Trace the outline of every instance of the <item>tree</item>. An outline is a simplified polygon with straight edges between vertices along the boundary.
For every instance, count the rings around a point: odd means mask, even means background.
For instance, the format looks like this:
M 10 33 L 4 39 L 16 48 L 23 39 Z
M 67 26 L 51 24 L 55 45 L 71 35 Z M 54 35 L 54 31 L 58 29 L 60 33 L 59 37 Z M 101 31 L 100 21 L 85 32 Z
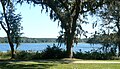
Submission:
M 103 34 L 107 34 L 108 35 L 107 38 L 107 43 L 111 43 L 116 45 L 117 47 L 118 45 L 119 51 L 119 56 L 120 54 L 120 6 L 119 8 L 120 4 L 120 1 L 118 0 L 109 0 L 111 1 L 107 1 L 103 6 L 101 9 L 101 10 L 98 11 L 97 16 L 98 14 L 101 18 L 103 22 L 101 25 L 102 29 L 101 27 L 101 30 Z M 112 35 L 111 34 L 113 34 L 112 37 L 113 38 L 109 37 Z
M 20 41 L 19 40 L 22 33 L 20 32 L 21 28 L 21 22 L 20 24 L 22 17 L 21 19 L 21 15 L 19 14 L 15 14 L 15 9 L 13 4 L 11 0 L 2 0 L 0 1 L 2 6 L 3 12 L 2 14 L 1 12 L 0 22 L 1 26 L 6 33 L 7 35 L 8 40 L 11 50 L 11 59 L 14 58 L 14 44 L 12 43 L 16 43 L 18 47 Z
M 84 16 L 85 18 L 85 13 L 89 11 L 93 12 L 92 13 L 96 12 L 94 11 L 103 4 L 104 0 L 18 0 L 18 2 L 22 4 L 22 2 L 27 1 L 27 3 L 31 4 L 29 3 L 33 2 L 35 4 L 33 5 L 38 4 L 42 7 L 42 11 L 44 8 L 46 11 L 46 12 L 50 11 L 50 18 L 54 20 L 55 22 L 57 19 L 62 29 L 63 33 L 66 46 L 67 54 L 67 56 L 65 57 L 71 58 L 73 57 L 72 46 L 73 48 L 73 44 L 75 41 L 77 35 L 78 37 L 78 34 L 85 33 L 87 32 L 83 30 L 81 26 L 82 23 L 86 23 L 84 22 L 86 21 L 82 20 L 81 16 Z

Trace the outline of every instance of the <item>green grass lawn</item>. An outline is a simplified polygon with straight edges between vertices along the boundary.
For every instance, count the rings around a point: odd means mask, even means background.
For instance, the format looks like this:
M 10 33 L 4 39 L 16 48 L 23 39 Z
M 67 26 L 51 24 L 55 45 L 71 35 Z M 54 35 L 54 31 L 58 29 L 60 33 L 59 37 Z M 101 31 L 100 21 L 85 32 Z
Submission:
M 39 61 L 35 60 L 37 61 L 0 61 L 0 69 L 120 69 L 120 64 L 108 64 L 102 63 L 104 64 L 97 63 L 99 64 L 93 63 L 95 64 L 91 63 L 83 63 L 79 64 L 67 63 L 59 61 Z

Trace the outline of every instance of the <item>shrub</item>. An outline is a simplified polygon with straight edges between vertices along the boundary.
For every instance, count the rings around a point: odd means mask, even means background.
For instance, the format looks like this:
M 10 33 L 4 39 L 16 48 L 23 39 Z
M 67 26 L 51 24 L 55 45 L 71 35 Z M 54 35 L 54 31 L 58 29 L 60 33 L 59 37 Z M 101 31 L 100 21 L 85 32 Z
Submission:
M 7 58 L 7 59 L 11 57 L 11 51 L 6 51 L 8 52 L 0 52 L 0 58 Z
M 41 53 L 42 54 L 43 53 L 36 51 L 38 52 L 34 52 L 33 56 L 32 54 L 32 59 L 41 59 L 42 57 Z
M 80 52 L 76 52 L 74 55 L 75 58 L 84 59 L 90 59 L 101 60 L 110 59 L 114 59 L 111 57 L 113 57 L 112 53 L 108 52 L 110 53 L 103 53 L 95 51 L 93 52 L 88 52 L 90 51 L 84 53 Z
M 41 54 L 42 54 L 42 58 L 45 59 L 57 59 L 64 58 L 66 55 L 66 51 L 59 47 L 55 46 L 51 47 L 49 46 L 44 50 L 43 50 Z
M 17 59 L 28 60 L 33 59 L 33 54 L 35 53 L 31 53 L 27 51 L 17 51 L 16 54 L 15 58 Z

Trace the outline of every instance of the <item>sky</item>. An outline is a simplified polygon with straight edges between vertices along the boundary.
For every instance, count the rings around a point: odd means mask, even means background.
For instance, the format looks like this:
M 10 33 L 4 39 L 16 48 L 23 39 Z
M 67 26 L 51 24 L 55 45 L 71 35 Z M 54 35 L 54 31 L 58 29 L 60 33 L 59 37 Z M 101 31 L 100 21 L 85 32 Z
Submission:
M 21 36 L 23 36 L 33 38 L 55 38 L 60 35 L 59 34 L 58 32 L 60 31 L 60 27 L 58 27 L 58 25 L 57 21 L 55 22 L 54 23 L 51 19 L 50 21 L 49 15 L 50 14 L 48 14 L 43 11 L 43 13 L 41 13 L 41 7 L 39 6 L 35 6 L 35 7 L 31 5 L 32 6 L 25 4 L 21 5 L 23 6 L 17 5 L 16 8 L 17 8 L 16 13 L 21 13 L 22 17 L 22 21 L 21 24 L 23 26 L 23 30 L 21 32 L 25 33 Z M 0 37 L 5 37 L 6 35 L 6 34 L 2 28 L 0 27 L 1 28 L 0 33 Z
M 16 13 L 21 13 L 22 16 L 22 20 L 21 25 L 23 26 L 23 30 L 21 32 L 25 33 L 22 35 L 23 37 L 36 38 L 56 38 L 60 35 L 59 34 L 58 32 L 62 29 L 58 26 L 57 20 L 56 22 L 53 22 L 51 19 L 50 21 L 49 13 L 45 13 L 45 9 L 41 14 L 41 7 L 39 6 L 35 6 L 35 7 L 32 5 L 25 4 L 21 5 L 16 5 L 17 11 L 16 9 Z M 84 24 L 83 27 L 83 29 L 90 32 L 94 32 L 93 28 L 92 30 L 92 25 L 91 23 L 88 25 Z M 0 26 L 0 37 L 6 37 L 6 34 L 2 28 Z M 89 17 L 89 21 L 93 22 L 92 21 L 94 20 L 90 18 Z M 1 7 L 0 5 L 0 9 L 1 11 Z M 89 34 L 88 36 L 90 36 Z

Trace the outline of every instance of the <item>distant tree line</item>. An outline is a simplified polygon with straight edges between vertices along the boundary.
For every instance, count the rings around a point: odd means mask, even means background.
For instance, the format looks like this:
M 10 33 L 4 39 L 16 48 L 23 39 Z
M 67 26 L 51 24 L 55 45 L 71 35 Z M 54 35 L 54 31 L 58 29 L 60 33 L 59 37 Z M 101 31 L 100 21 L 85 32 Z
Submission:
M 33 38 L 21 37 L 20 43 L 47 43 L 52 42 L 52 43 L 56 42 L 56 38 Z M 0 43 L 8 43 L 7 37 L 0 37 Z
M 25 37 L 21 37 L 20 43 L 53 43 L 57 42 L 57 40 L 56 42 L 57 38 L 31 38 Z M 0 43 L 8 43 L 8 41 L 7 37 L 0 37 Z M 82 39 L 80 39 L 78 40 L 79 44 L 81 42 L 87 42 L 88 39 L 86 38 Z

